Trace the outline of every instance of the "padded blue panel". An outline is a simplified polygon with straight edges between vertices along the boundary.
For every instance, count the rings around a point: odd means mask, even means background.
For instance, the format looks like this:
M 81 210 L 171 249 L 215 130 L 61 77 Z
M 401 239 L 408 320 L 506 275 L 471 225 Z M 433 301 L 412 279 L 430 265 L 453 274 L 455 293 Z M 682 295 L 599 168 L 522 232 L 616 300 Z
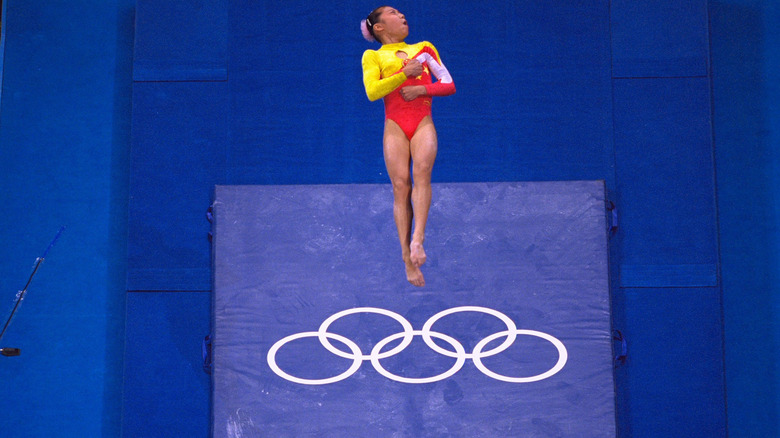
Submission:
M 457 436 L 480 437 L 525 436 L 549 437 L 566 436 L 615 437 L 615 422 L 603 182 L 560 182 L 552 183 L 435 184 L 427 243 L 426 286 L 420 290 L 406 283 L 392 213 L 390 185 L 246 186 L 217 186 L 215 200 L 213 327 L 214 332 L 213 437 L 257 436 Z M 293 334 L 316 331 L 326 319 L 344 310 L 369 307 L 392 312 L 396 320 L 366 310 L 336 318 L 327 330 L 368 355 L 372 349 L 397 350 L 389 335 L 400 332 L 398 325 L 408 322 L 410 331 L 430 325 L 440 349 L 463 347 L 466 354 L 506 327 L 500 313 L 519 328 L 550 334 L 563 343 L 558 347 L 548 338 L 521 335 L 510 349 L 482 359 L 487 368 L 508 377 L 548 375 L 533 382 L 508 382 L 479 370 L 471 357 L 451 376 L 421 384 L 413 381 L 446 372 L 457 360 L 432 352 L 417 335 L 407 349 L 371 364 L 367 357 L 348 360 L 327 352 L 311 336 L 284 340 Z M 435 314 L 462 306 L 481 306 L 501 313 L 461 312 L 431 320 Z M 351 366 L 343 380 L 314 385 L 294 378 L 320 380 L 339 375 Z M 564 349 L 568 361 L 554 373 L 564 354 L 555 348 Z M 497 348 L 503 336 L 485 347 Z M 384 367 L 392 376 L 378 372 Z
M 209 317 L 211 294 L 207 292 L 183 293 L 144 293 L 127 293 L 126 341 L 124 358 L 125 372 L 123 399 L 123 436 L 132 437 L 195 437 L 207 435 L 209 426 L 209 376 L 203 371 L 201 350 L 203 337 L 210 332 Z
M 135 44 L 133 75 L 134 81 L 174 81 L 227 80 L 227 0 L 186 0 L 168 1 L 138 0 L 136 5 Z
M 437 181 L 477 181 L 611 179 L 611 98 L 608 2 L 563 1 L 551 3 L 501 1 L 488 8 L 476 2 L 457 2 L 458 14 L 442 14 L 438 2 L 422 0 L 404 10 L 412 27 L 408 41 L 432 40 L 452 74 L 458 91 L 454 96 L 435 99 L 433 112 L 439 135 L 439 154 L 434 175 Z M 228 184 L 274 184 L 387 182 L 381 151 L 383 103 L 367 101 L 363 87 L 359 60 L 364 50 L 380 47 L 362 40 L 356 23 L 370 11 L 364 2 L 348 1 L 341 7 L 354 13 L 331 17 L 338 31 L 326 39 L 307 39 L 307 24 L 321 19 L 321 10 L 308 3 L 231 1 L 230 92 L 233 99 Z
M 342 29 L 325 39 L 308 37 L 308 24 L 322 20 L 322 10 L 306 3 L 231 0 L 230 29 L 233 43 L 230 47 L 230 91 L 232 98 L 231 140 L 227 184 L 267 184 L 377 182 L 385 180 L 381 149 L 382 104 L 370 108 L 359 104 L 366 100 L 362 87 L 360 59 L 363 50 L 358 25 L 360 15 L 339 13 L 329 15 L 328 20 L 335 29 Z M 353 1 L 340 4 L 339 9 L 368 14 L 367 6 Z M 370 130 L 370 121 L 377 129 Z
M 696 265 L 715 266 L 717 262 L 717 248 L 713 177 L 712 144 L 708 79 L 704 78 L 616 80 L 614 89 L 615 121 L 615 150 L 617 181 L 617 203 L 620 215 L 621 263 L 634 273 L 645 273 L 648 277 L 629 276 L 620 280 L 623 287 L 642 286 L 700 286 L 701 272 L 691 276 L 677 275 L 677 284 L 669 284 L 668 272 L 651 267 L 662 265 L 673 266 Z
M 689 287 L 713 287 L 718 285 L 717 264 L 699 264 L 673 265 L 669 264 L 653 265 L 636 265 L 622 264 L 620 268 L 620 284 L 624 287 L 678 287 L 682 286 Z
M 227 115 L 228 99 L 225 82 L 196 82 L 188 83 L 167 82 L 163 83 L 134 83 L 132 170 L 129 207 L 128 290 L 210 290 L 209 247 L 207 236 L 209 229 L 206 213 L 210 200 L 209 192 L 214 185 L 224 180 L 225 145 L 227 141 Z
M 707 0 L 692 0 L 688 1 L 670 0 L 616 0 L 611 2 L 613 73 L 614 77 L 661 77 L 706 76 L 708 72 L 708 56 L 709 50 Z
M 722 276 L 723 282 L 723 311 L 729 436 L 733 438 L 757 436 L 780 436 L 780 370 L 777 359 L 780 355 L 780 206 L 780 90 L 780 17 L 780 4 L 775 1 L 722 0 L 711 2 L 714 120 L 715 132 Z M 762 334 L 758 336 L 745 336 L 746 333 Z
M 4 324 L 13 307 L 16 293 L 23 288 L 36 258 L 41 256 L 61 225 L 68 226 L 39 269 L 18 312 L 0 342 L 0 347 L 21 348 L 20 357 L 0 357 L 0 436 L 6 438 L 53 437 L 115 437 L 121 434 L 122 357 L 123 352 L 126 219 L 131 87 L 132 0 L 23 1 L 3 0 L 2 34 L 5 38 L 0 129 L 0 183 L 3 205 L 0 233 L 0 324 Z
M 621 425 L 621 435 L 639 438 L 670 437 L 726 437 L 725 398 L 721 321 L 720 316 L 720 296 L 718 288 L 704 288 L 682 289 L 669 288 L 665 289 L 625 289 L 626 326 L 622 330 L 629 343 L 629 355 L 625 366 L 628 377 L 619 391 L 630 396 L 630 405 L 622 408 L 630 410 Z

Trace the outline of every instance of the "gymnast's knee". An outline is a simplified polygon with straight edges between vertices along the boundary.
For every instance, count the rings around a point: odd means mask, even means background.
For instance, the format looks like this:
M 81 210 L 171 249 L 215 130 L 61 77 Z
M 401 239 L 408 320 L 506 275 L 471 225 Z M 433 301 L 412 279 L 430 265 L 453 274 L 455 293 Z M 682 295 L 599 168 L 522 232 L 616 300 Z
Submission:
M 391 182 L 393 189 L 394 196 L 398 197 L 402 197 L 408 195 L 411 190 L 412 185 L 411 180 L 408 176 L 401 176 L 397 177 L 391 178 Z
M 430 181 L 431 176 L 433 167 L 433 160 L 420 160 L 413 162 L 412 170 L 415 180 L 415 184 L 419 182 L 424 184 L 426 181 Z

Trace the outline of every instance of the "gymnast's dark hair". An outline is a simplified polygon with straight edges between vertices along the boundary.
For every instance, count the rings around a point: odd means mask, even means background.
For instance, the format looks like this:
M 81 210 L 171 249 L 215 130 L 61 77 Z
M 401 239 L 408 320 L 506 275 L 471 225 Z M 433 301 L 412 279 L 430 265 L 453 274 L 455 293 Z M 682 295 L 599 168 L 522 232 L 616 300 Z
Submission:
M 379 17 L 381 16 L 382 10 L 387 6 L 380 6 L 371 12 L 365 20 L 366 24 L 366 29 L 373 39 L 378 41 L 378 39 L 374 33 L 373 26 L 374 25 L 379 22 Z

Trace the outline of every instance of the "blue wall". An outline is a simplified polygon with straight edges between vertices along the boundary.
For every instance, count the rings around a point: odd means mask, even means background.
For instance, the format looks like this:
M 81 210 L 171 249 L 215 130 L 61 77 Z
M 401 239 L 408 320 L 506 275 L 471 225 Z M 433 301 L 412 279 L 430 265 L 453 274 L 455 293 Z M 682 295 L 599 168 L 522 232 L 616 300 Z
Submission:
M 730 437 L 780 436 L 780 404 L 778 359 L 780 355 L 780 168 L 780 33 L 777 24 L 780 20 L 780 5 L 777 1 L 719 0 L 711 2 L 715 152 L 716 150 L 724 312 L 725 358 L 728 397 L 729 429 Z
M 0 309 L 5 319 L 17 290 L 22 288 L 34 263 L 63 224 L 68 227 L 51 250 L 31 286 L 23 305 L 2 341 L 2 346 L 21 348 L 20 357 L 0 357 L 0 378 L 5 392 L 0 401 L 0 422 L 3 436 L 119 436 L 121 424 L 122 355 L 124 336 L 128 159 L 133 2 L 121 0 L 42 2 L 7 0 L 3 28 L 6 37 L 3 70 L 2 105 L 0 109 L 0 186 L 3 190 L 3 218 L 0 233 Z
M 10 436 L 49 435 L 116 436 L 124 422 L 126 436 L 153 436 L 154 429 L 189 437 L 207 433 L 208 379 L 199 369 L 200 340 L 208 329 L 208 224 L 204 215 L 214 183 L 385 182 L 379 144 L 382 106 L 365 101 L 356 62 L 366 45 L 355 25 L 375 4 L 354 0 L 332 16 L 335 30 L 326 44 L 304 36 L 323 15 L 309 3 L 229 1 L 156 2 L 123 0 L 30 3 L 8 0 L 0 124 L 0 180 L 5 194 L 0 271 L 0 298 L 11 306 L 32 265 L 61 225 L 69 226 L 47 258 L 2 346 L 21 347 L 22 357 L 0 359 L 0 376 L 8 394 L 0 406 L 2 424 L 26 424 Z M 472 2 L 450 3 L 445 12 L 437 2 L 399 2 L 413 24 L 411 40 L 430 39 L 438 46 L 459 87 L 457 95 L 437 101 L 435 112 L 441 147 L 435 178 L 441 181 L 604 179 L 620 213 L 620 227 L 612 242 L 615 326 L 629 337 L 629 362 L 617 370 L 619 423 L 623 436 L 723 436 L 727 419 L 730 436 L 777 436 L 780 408 L 774 359 L 778 354 L 778 166 L 778 6 L 770 0 L 670 1 L 597 0 L 582 2 L 502 2 L 487 10 Z M 148 414 L 151 403 L 174 408 L 169 418 Z M 306 111 L 293 117 L 271 119 L 293 103 Z M 123 351 L 126 289 L 137 291 L 127 296 L 127 352 Z M 324 154 L 320 140 L 339 150 Z

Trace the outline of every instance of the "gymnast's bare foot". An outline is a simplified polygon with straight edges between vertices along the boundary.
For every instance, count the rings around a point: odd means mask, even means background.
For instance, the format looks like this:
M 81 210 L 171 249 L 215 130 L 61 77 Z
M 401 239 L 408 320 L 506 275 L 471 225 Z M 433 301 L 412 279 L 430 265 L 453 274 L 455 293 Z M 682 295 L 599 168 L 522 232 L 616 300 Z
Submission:
M 412 241 L 410 245 L 410 260 L 413 265 L 419 268 L 421 266 L 426 262 L 426 255 L 423 246 L 421 242 Z
M 425 284 L 424 276 L 418 266 L 415 266 L 409 259 L 404 261 L 405 264 L 407 279 L 412 285 L 419 287 L 423 287 Z

